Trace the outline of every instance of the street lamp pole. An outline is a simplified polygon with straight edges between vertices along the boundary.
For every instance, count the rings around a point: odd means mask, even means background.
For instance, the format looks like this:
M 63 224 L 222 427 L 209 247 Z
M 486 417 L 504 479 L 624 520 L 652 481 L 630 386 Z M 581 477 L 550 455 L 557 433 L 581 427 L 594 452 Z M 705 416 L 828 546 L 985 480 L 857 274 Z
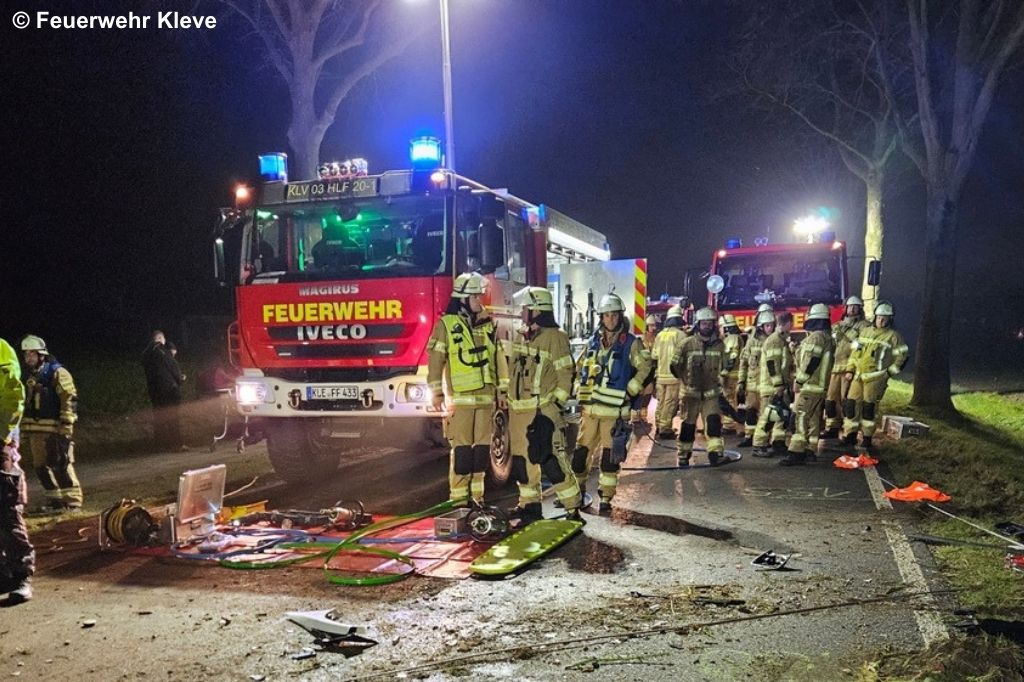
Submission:
M 446 168 L 455 171 L 454 135 L 453 130 L 453 108 L 451 62 L 450 46 L 449 11 L 448 0 L 440 0 L 442 51 L 443 87 L 445 129 L 445 144 Z

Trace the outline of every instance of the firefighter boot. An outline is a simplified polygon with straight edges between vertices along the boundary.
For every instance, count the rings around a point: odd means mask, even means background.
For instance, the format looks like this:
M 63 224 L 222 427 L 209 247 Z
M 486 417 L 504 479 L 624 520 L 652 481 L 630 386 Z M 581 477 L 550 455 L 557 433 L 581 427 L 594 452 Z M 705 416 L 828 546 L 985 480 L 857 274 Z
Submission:
M 720 465 L 721 461 L 721 453 L 715 452 L 708 452 L 708 458 L 709 466 L 716 467 Z
M 512 520 L 516 521 L 518 528 L 522 528 L 535 521 L 541 520 L 543 517 L 542 507 L 541 503 L 537 502 L 523 505 L 518 505 L 510 510 L 507 515 Z
M 585 519 L 582 516 L 579 509 L 574 509 L 567 512 L 565 518 L 570 521 L 575 521 L 585 525 L 586 523 Z
M 737 445 L 737 447 L 749 447 L 753 445 L 753 436 L 745 436 Z
M 815 451 L 811 449 L 807 449 L 804 453 L 804 457 L 806 462 L 815 463 L 819 460 Z
M 850 446 L 855 446 L 857 442 L 857 433 L 858 432 L 854 431 L 845 435 L 842 440 L 843 444 Z
M 764 446 L 754 446 L 751 454 L 755 457 L 766 458 L 770 458 L 774 456 L 774 451 L 769 449 Z
M 781 456 L 786 455 L 788 451 L 786 446 L 785 441 L 775 441 L 770 446 L 772 451 L 774 455 Z
M 788 451 L 785 457 L 777 463 L 781 466 L 796 466 L 805 464 L 805 455 L 803 452 L 799 452 Z
M 823 431 L 820 433 L 819 438 L 823 440 L 834 440 L 840 438 L 840 432 L 839 428 L 834 427 Z
M 664 429 L 658 432 L 657 439 L 663 440 L 676 439 L 676 433 L 673 429 L 669 428 L 670 429 Z
M 19 580 L 15 579 L 14 588 L 9 591 L 4 603 L 8 606 L 14 606 L 28 601 L 33 598 L 33 593 L 31 585 L 31 578 L 27 576 Z
M 871 450 L 873 446 L 872 440 L 872 436 L 863 436 L 861 441 L 861 445 L 863 449 L 867 450 Z
M 599 515 L 606 516 L 611 514 L 612 509 L 611 500 L 601 500 L 599 507 Z

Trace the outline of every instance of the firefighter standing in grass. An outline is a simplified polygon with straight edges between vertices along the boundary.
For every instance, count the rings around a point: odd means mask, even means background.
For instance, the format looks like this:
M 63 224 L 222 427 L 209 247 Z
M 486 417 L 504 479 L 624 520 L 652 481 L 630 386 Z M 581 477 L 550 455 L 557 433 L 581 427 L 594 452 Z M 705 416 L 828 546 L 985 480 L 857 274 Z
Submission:
M 780 465 L 789 466 L 817 460 L 816 452 L 821 424 L 823 402 L 828 388 L 834 356 L 834 342 L 831 334 L 830 311 L 826 305 L 820 303 L 811 305 L 803 327 L 807 333 L 797 349 L 794 361 L 795 366 L 794 401 L 794 426 L 786 457 L 780 461 Z
M 676 352 L 671 367 L 673 374 L 682 381 L 682 419 L 678 442 L 678 462 L 681 467 L 689 465 L 696 433 L 696 417 L 700 416 L 705 426 L 708 461 L 711 466 L 718 466 L 724 453 L 724 442 L 722 438 L 722 421 L 719 405 L 721 393 L 721 377 L 725 347 L 717 328 L 717 313 L 708 306 L 696 311 L 693 335 L 686 339 Z
M 760 393 L 760 358 L 764 342 L 770 334 L 774 332 L 775 322 L 775 314 L 769 310 L 757 313 L 754 327 L 750 332 L 746 343 L 741 354 L 737 382 L 736 399 L 738 404 L 746 405 L 744 439 L 739 442 L 738 447 L 747 447 L 755 444 L 758 440 L 756 430 L 761 408 Z M 762 446 L 767 445 L 767 435 L 760 444 Z
M 601 299 L 597 311 L 600 316 L 600 325 L 580 359 L 578 368 L 579 388 L 577 393 L 582 409 L 581 429 L 572 458 L 572 464 L 581 492 L 585 492 L 589 472 L 597 462 L 600 467 L 599 483 L 600 513 L 611 512 L 611 501 L 616 491 L 619 468 L 627 453 L 629 430 L 628 423 L 631 403 L 642 391 L 645 378 L 649 376 L 652 363 L 651 356 L 638 338 L 631 334 L 624 313 L 625 307 L 620 297 L 610 292 Z
M 54 511 L 75 510 L 82 508 L 83 493 L 74 468 L 74 454 L 73 431 L 77 416 L 77 391 L 71 373 L 48 352 L 44 339 L 34 335 L 28 335 L 20 342 L 27 373 L 24 378 L 26 392 L 24 414 L 21 425 L 21 446 L 30 461 L 44 490 L 47 508 Z
M 511 344 L 509 392 L 509 431 L 512 460 L 512 478 L 518 483 L 520 503 L 509 513 L 523 526 L 542 517 L 541 490 L 541 473 L 552 483 L 557 499 L 565 509 L 568 519 L 582 521 L 579 512 L 581 495 L 565 449 L 563 410 L 570 396 L 574 367 L 568 337 L 559 327 L 554 317 L 551 292 L 544 287 L 527 287 L 515 295 L 515 299 L 522 307 L 522 337 Z
M 721 321 L 723 335 L 722 339 L 725 347 L 722 368 L 722 394 L 729 405 L 735 408 L 743 402 L 737 400 L 737 392 L 740 364 L 740 359 L 744 346 L 744 342 L 734 315 L 730 314 L 722 314 Z M 722 415 L 722 434 L 732 434 L 736 433 L 744 428 L 742 423 L 737 423 L 736 419 L 726 413 Z M 744 421 L 745 412 L 737 412 L 736 417 Z
M 679 407 L 680 380 L 671 373 L 672 359 L 687 336 L 683 330 L 683 312 L 681 306 L 673 305 L 667 312 L 664 327 L 656 338 L 652 353 L 655 369 L 655 377 L 657 406 L 655 415 L 656 419 L 657 437 L 661 439 L 675 438 L 676 434 L 673 428 L 673 421 Z
M 845 378 L 846 366 L 852 351 L 852 345 L 862 330 L 872 325 L 864 318 L 862 299 L 856 296 L 850 296 L 845 303 L 845 313 L 841 321 L 832 328 L 832 334 L 835 345 L 835 358 L 825 403 L 826 429 L 821 438 L 834 439 L 840 436 L 843 424 L 842 403 L 849 390 L 849 383 Z
M 789 343 L 789 333 L 793 325 L 793 315 L 788 312 L 778 313 L 776 328 L 765 340 L 761 352 L 759 366 L 759 395 L 761 409 L 755 433 L 753 455 L 757 457 L 769 457 L 786 453 L 786 422 L 782 417 L 781 411 L 787 407 L 792 396 L 788 395 L 794 382 L 793 358 Z
M 875 309 L 874 325 L 861 331 L 857 339 L 853 342 L 851 355 L 846 365 L 846 380 L 850 382 L 849 393 L 843 403 L 845 435 L 844 440 L 847 445 L 855 445 L 858 429 L 862 432 L 862 446 L 866 449 L 872 448 L 872 438 L 876 428 L 877 407 L 884 395 L 889 378 L 898 375 L 908 360 L 909 349 L 902 336 L 893 326 L 894 310 L 889 302 L 879 302 Z
M 0 338 L 0 444 L 2 448 L 0 455 L 0 593 L 6 593 L 7 597 L 0 605 L 11 606 L 22 603 L 32 598 L 31 578 L 35 569 L 35 553 L 29 538 L 23 515 L 24 507 L 27 502 L 27 487 L 23 471 L 19 468 L 18 429 L 24 405 L 24 387 L 20 378 L 20 368 L 16 351 L 4 340 Z
M 448 307 L 435 326 L 429 343 L 428 384 L 432 392 L 433 410 L 440 412 L 444 406 L 443 380 L 451 396 L 452 408 L 447 427 L 447 436 L 451 444 L 449 481 L 451 501 L 483 500 L 485 475 L 489 465 L 495 407 L 505 408 L 508 375 L 505 357 L 498 347 L 495 326 L 487 314 L 482 299 L 487 281 L 479 273 L 464 273 L 456 278 Z

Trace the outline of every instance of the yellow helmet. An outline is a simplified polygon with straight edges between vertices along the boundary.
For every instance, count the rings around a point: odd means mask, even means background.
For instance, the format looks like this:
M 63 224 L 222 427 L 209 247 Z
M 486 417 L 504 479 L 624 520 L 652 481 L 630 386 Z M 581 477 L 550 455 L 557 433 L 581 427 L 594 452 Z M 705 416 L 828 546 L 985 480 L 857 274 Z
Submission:
M 21 351 L 34 351 L 44 355 L 49 353 L 45 342 L 41 337 L 34 335 L 28 335 L 21 341 Z
M 682 319 L 683 317 L 683 308 L 677 304 L 670 307 L 666 315 L 666 320 L 675 318 Z
M 551 292 L 547 289 L 543 287 L 531 286 L 527 286 L 514 294 L 514 299 L 521 306 L 535 312 L 553 312 L 553 298 Z
M 709 307 L 703 307 L 696 312 L 695 317 L 695 322 L 699 323 L 699 322 L 707 320 L 712 321 L 716 321 L 718 316 L 716 311 Z
M 811 306 L 806 319 L 809 320 L 830 320 L 830 312 L 827 305 L 820 303 L 816 303 Z
M 472 295 L 482 295 L 486 287 L 486 281 L 483 276 L 478 273 L 461 273 L 455 280 L 452 293 L 452 298 L 465 299 Z
M 597 308 L 597 313 L 602 314 L 612 312 L 625 312 L 625 306 L 621 298 L 617 295 L 613 293 L 608 293 L 602 297 Z

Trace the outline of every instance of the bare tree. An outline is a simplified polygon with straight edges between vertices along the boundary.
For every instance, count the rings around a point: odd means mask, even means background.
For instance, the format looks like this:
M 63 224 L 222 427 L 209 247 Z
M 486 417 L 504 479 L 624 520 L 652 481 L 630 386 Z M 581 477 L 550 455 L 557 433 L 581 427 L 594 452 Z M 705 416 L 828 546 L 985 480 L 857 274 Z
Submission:
M 291 116 L 287 135 L 293 158 L 292 167 L 305 178 L 315 177 L 322 142 L 327 131 L 334 122 L 339 106 L 350 94 L 357 84 L 404 50 L 416 35 L 408 32 L 401 36 L 385 36 L 380 17 L 386 4 L 381 0 L 222 0 L 250 24 L 262 41 L 268 60 L 287 84 L 291 103 Z
M 881 76 L 880 65 L 885 52 L 886 24 L 879 11 L 856 0 L 768 0 L 751 13 L 732 63 L 746 90 L 754 94 L 761 103 L 790 114 L 803 125 L 832 144 L 848 170 L 863 182 L 865 189 L 865 224 L 864 245 L 867 261 L 881 260 L 883 253 L 883 190 L 887 169 L 899 144 L 899 134 L 890 90 L 892 86 Z M 868 286 L 866 266 L 861 293 L 870 310 L 874 302 L 874 288 Z
M 903 134 L 903 149 L 922 173 L 927 189 L 926 233 L 926 263 L 923 309 L 917 346 L 913 399 L 915 405 L 951 409 L 950 384 L 950 339 L 959 229 L 957 218 L 961 191 L 972 164 L 979 138 L 1001 78 L 1024 39 L 1024 4 L 1018 0 L 961 0 L 957 1 L 906 0 L 909 60 L 913 67 L 914 113 L 921 123 L 916 130 L 908 125 L 909 116 L 898 117 Z M 896 83 L 899 79 L 889 74 L 886 81 Z

